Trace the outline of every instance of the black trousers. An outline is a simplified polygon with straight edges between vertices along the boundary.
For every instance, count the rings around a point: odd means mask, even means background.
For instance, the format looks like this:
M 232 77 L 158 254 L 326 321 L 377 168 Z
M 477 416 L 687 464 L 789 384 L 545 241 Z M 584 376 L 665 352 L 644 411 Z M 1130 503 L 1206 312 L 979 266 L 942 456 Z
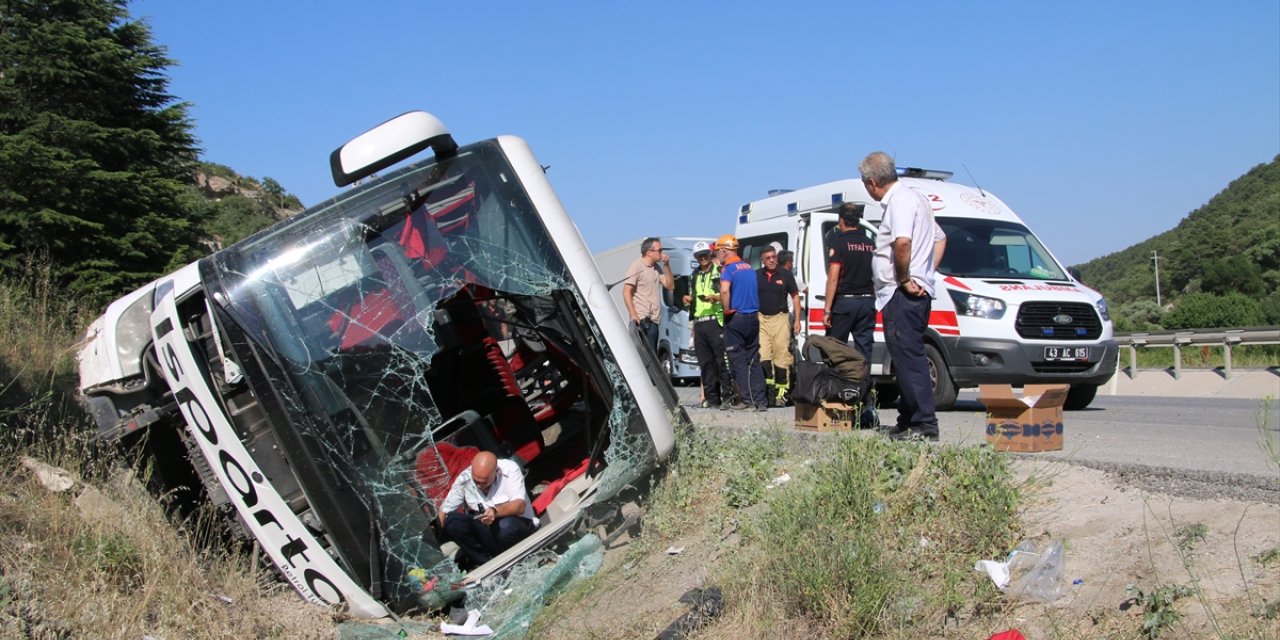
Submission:
M 493 525 L 486 525 L 469 514 L 454 512 L 447 516 L 444 525 L 444 531 L 459 545 L 461 558 L 470 562 L 473 568 L 484 564 L 529 535 L 536 529 L 534 523 L 522 516 L 510 516 L 497 518 Z
M 732 387 L 726 359 L 722 326 L 714 320 L 700 322 L 695 322 L 693 326 L 694 347 L 700 371 L 701 382 L 707 404 L 713 407 L 732 400 Z
M 757 408 L 768 408 L 768 402 L 765 387 L 764 376 L 759 357 L 759 326 L 757 314 L 738 312 L 730 316 L 725 327 L 725 347 L 731 367 L 733 379 L 737 383 L 745 401 Z
M 924 348 L 924 337 L 930 315 L 932 299 L 927 295 L 918 297 L 910 295 L 898 288 L 882 311 L 886 345 L 889 353 L 900 393 L 898 408 L 897 429 L 910 428 L 924 434 L 938 434 L 938 428 L 932 382 L 929 375 L 927 358 Z

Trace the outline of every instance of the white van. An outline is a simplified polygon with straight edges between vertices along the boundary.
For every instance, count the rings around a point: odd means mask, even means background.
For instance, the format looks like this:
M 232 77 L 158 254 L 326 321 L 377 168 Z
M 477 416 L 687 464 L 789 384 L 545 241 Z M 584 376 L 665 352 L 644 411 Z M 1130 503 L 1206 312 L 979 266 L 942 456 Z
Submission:
M 659 324 L 659 341 L 657 354 L 660 365 L 673 382 L 695 380 L 701 375 L 696 356 L 691 344 L 692 333 L 686 306 L 682 304 L 683 296 L 689 291 L 691 274 L 698 266 L 693 254 L 693 245 L 698 242 L 714 243 L 715 238 L 689 237 L 664 237 L 658 237 L 670 259 L 675 285 L 673 291 L 663 290 L 663 309 Z M 641 257 L 640 250 L 643 239 L 637 239 L 595 255 L 596 262 L 621 317 L 625 323 L 629 323 L 629 315 L 622 297 L 622 282 L 631 263 Z
M 330 159 L 336 186 L 359 185 L 118 299 L 90 327 L 79 355 L 80 389 L 103 442 L 121 444 L 153 463 L 155 485 L 193 503 L 205 499 L 233 518 L 305 600 L 326 605 L 344 603 L 355 616 L 378 617 L 419 607 L 436 608 L 465 594 L 453 584 L 483 581 L 573 531 L 590 506 L 610 510 L 610 501 L 673 449 L 673 419 L 685 419 L 668 381 L 616 315 L 599 271 L 528 144 L 506 135 L 459 146 L 439 120 L 424 112 L 410 112 L 373 128 L 334 151 Z M 448 552 L 436 515 L 453 481 L 480 450 L 519 460 L 540 526 L 532 535 L 463 577 Z M 432 156 L 374 175 L 428 149 Z
M 1106 303 L 1100 294 L 1077 281 L 1026 226 L 1019 217 L 995 196 L 978 188 L 949 182 L 950 172 L 899 167 L 901 185 L 925 194 L 949 240 L 938 272 L 926 348 L 935 382 L 935 400 L 940 411 L 953 406 L 958 389 L 985 383 L 1070 383 L 1066 408 L 1082 409 L 1093 400 L 1098 386 L 1115 374 L 1118 349 Z M 826 276 L 824 237 L 837 226 L 834 206 L 842 202 L 865 203 L 863 230 L 873 242 L 883 209 L 869 196 L 859 179 L 847 179 L 792 191 L 780 191 L 740 207 L 736 229 L 745 259 L 758 268 L 760 248 L 775 241 L 796 252 L 797 276 L 808 285 L 802 300 L 807 309 L 806 333 L 822 333 Z M 892 374 L 892 364 L 883 343 L 883 329 L 878 318 L 871 372 L 882 382 Z M 897 392 L 893 385 L 880 385 L 882 399 Z

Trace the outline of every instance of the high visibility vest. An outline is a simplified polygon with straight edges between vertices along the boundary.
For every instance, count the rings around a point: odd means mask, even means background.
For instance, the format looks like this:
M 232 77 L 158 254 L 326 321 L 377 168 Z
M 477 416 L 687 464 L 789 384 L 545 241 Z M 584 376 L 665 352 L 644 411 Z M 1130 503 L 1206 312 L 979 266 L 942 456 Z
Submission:
M 719 324 L 723 326 L 724 322 L 723 305 L 719 302 L 720 288 L 719 290 L 720 270 L 718 266 L 714 265 L 705 272 L 696 269 L 692 275 L 693 295 L 691 317 L 695 319 L 710 316 L 715 316 Z M 718 298 L 716 302 L 709 302 L 703 299 L 706 295 L 714 295 Z

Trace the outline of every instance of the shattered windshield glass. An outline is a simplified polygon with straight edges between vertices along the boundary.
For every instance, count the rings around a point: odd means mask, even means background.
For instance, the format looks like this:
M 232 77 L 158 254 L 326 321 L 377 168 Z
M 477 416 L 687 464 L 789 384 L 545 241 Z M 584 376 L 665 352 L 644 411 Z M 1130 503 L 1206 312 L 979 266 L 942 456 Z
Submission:
M 229 410 L 262 467 L 278 470 L 269 480 L 372 595 L 400 610 L 455 578 L 457 569 L 442 549 L 436 514 L 453 480 L 479 451 L 493 451 L 522 465 L 532 504 L 545 529 L 563 528 L 579 506 L 618 490 L 653 456 L 638 409 L 558 251 L 496 141 L 461 148 L 453 159 L 417 164 L 348 193 L 220 253 L 201 267 L 222 331 L 261 411 Z
M 944 274 L 961 277 L 983 277 L 1052 280 L 1067 280 L 1066 274 L 1036 237 L 1025 227 L 1017 223 L 971 218 L 940 218 L 936 220 L 947 235 L 947 246 L 939 270 Z

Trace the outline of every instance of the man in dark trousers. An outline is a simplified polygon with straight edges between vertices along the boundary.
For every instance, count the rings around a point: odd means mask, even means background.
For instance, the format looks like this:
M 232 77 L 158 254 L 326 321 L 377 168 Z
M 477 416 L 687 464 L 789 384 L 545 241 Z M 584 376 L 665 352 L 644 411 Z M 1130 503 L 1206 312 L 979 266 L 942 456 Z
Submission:
M 825 293 L 826 310 L 824 316 L 826 335 L 846 342 L 852 334 L 854 344 L 870 364 L 871 359 L 876 315 L 872 262 L 875 246 L 859 223 L 864 212 L 864 204 L 842 203 L 837 209 L 839 216 L 837 234 L 831 238 L 827 248 L 827 277 Z
M 693 344 L 698 362 L 704 397 L 703 408 L 729 409 L 732 401 L 731 381 L 726 363 L 723 336 L 724 314 L 720 296 L 720 268 L 713 259 L 710 244 L 700 241 L 694 244 L 694 255 L 698 265 L 691 277 L 691 293 L 684 296 L 693 328 Z
M 531 534 L 538 526 L 519 466 L 513 460 L 499 459 L 491 452 L 482 451 L 474 457 L 469 467 L 457 476 L 440 508 L 438 518 L 444 529 L 459 546 L 456 560 L 461 569 L 470 569 L 482 565 Z
M 852 335 L 854 345 L 866 360 L 866 377 L 870 373 L 876 314 L 872 262 L 875 246 L 859 224 L 864 212 L 864 204 L 842 203 L 835 208 L 839 216 L 836 233 L 827 240 L 827 273 L 824 320 L 826 335 L 846 343 Z M 867 401 L 858 421 L 863 428 L 876 427 L 878 420 L 872 403 Z
M 876 283 L 876 307 L 882 312 L 885 340 L 900 393 L 896 427 L 889 432 L 890 438 L 938 440 L 939 431 L 929 367 L 924 347 L 924 337 L 930 317 L 936 265 L 940 264 L 946 244 L 946 235 L 935 221 L 931 205 L 925 196 L 900 184 L 893 158 L 882 152 L 872 152 L 859 165 L 863 184 L 870 196 L 883 205 L 884 213 L 878 231 L 872 267 Z
M 726 314 L 725 343 L 734 381 L 740 389 L 745 404 L 755 411 L 766 411 L 768 406 L 763 373 L 759 359 L 758 282 L 755 270 L 738 256 L 739 243 L 734 235 L 724 235 L 717 240 L 716 245 L 724 259 L 721 275 L 721 301 Z

